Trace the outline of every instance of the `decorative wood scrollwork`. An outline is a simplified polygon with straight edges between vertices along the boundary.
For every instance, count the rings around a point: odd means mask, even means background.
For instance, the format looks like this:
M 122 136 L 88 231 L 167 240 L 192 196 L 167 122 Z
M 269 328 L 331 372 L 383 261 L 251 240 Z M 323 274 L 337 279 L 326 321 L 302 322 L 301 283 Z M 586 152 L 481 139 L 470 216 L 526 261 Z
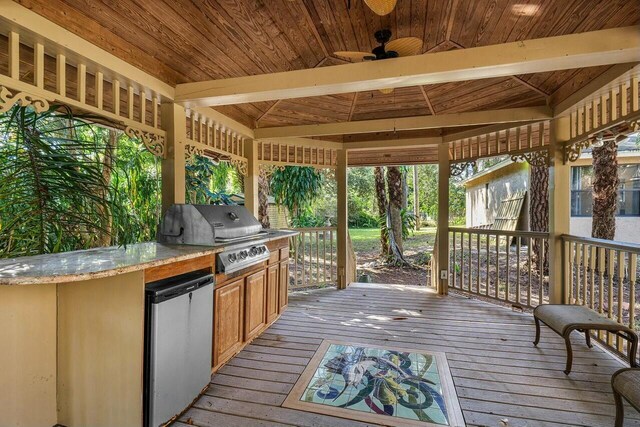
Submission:
M 450 165 L 450 171 L 449 175 L 452 176 L 459 176 L 466 170 L 471 166 L 472 167 L 476 165 L 476 161 L 470 161 L 468 162 L 454 163 Z
M 10 90 L 3 86 L 0 86 L 0 113 L 8 111 L 16 104 L 20 105 L 22 107 L 32 106 L 37 114 L 43 112 L 50 108 L 49 101 L 43 98 L 24 92 L 19 92 L 14 95 Z
M 150 152 L 156 156 L 164 158 L 166 153 L 165 146 L 165 139 L 163 136 L 131 127 L 132 126 L 126 126 L 125 131 L 126 135 L 131 138 L 140 139 L 149 152 Z
M 190 144 L 186 144 L 185 147 L 185 160 L 188 162 L 192 160 L 195 156 L 203 156 L 204 152 L 204 150 L 196 146 Z
M 528 152 L 516 154 L 511 155 L 511 160 L 515 162 L 520 162 L 524 161 L 528 162 L 531 166 L 540 167 L 548 167 L 550 164 L 550 154 L 548 148 L 543 150 L 537 150 L 532 152 Z
M 248 162 L 246 159 L 232 158 L 230 161 L 231 164 L 234 165 L 243 176 L 247 176 L 248 174 Z
M 265 173 L 267 177 L 271 176 L 275 170 L 284 170 L 285 166 L 285 165 L 264 164 L 262 164 L 261 166 L 260 164 L 261 171 Z
M 565 145 L 564 150 L 564 163 L 573 162 L 577 160 L 580 156 L 583 150 L 589 147 L 595 142 L 596 138 L 587 138 L 587 139 L 575 142 L 571 144 Z

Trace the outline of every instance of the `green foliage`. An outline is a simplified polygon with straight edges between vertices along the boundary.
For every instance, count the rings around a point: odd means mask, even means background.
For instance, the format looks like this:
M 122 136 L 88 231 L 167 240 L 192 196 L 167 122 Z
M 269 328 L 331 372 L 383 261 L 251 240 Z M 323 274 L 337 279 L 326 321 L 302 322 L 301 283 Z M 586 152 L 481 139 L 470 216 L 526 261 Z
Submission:
M 271 179 L 271 191 L 277 203 L 286 207 L 291 214 L 292 218 L 296 218 L 308 208 L 313 202 L 317 198 L 322 196 L 321 190 L 324 182 L 324 176 L 322 172 L 311 167 L 286 166 L 284 169 L 275 169 L 272 174 Z
M 110 215 L 119 216 L 118 228 L 124 234 L 129 234 L 132 224 L 117 192 L 104 178 L 100 153 L 104 153 L 105 145 L 101 133 L 97 132 L 86 122 L 72 116 L 70 110 L 54 105 L 49 110 L 39 114 L 29 107 L 15 107 L 8 113 L 0 116 L 0 257 L 12 257 L 93 247 L 100 235 L 109 232 L 110 225 L 105 219 Z
M 160 160 L 144 148 L 138 141 L 131 139 L 121 133 L 117 142 L 116 153 L 110 182 L 115 203 L 123 207 L 124 211 L 112 215 L 113 234 L 111 243 L 116 245 L 154 240 L 161 211 L 161 189 Z M 95 131 L 104 132 L 104 129 L 94 126 Z
M 207 157 L 197 156 L 192 160 L 186 164 L 186 190 L 190 203 L 199 204 L 223 204 L 228 205 L 233 203 L 229 196 L 225 191 L 228 187 L 230 176 L 234 174 L 235 167 L 226 162 L 216 163 Z
M 291 221 L 291 226 L 295 228 L 317 227 L 321 227 L 325 226 L 326 220 L 323 218 L 313 214 L 313 213 L 309 207 L 308 207 L 297 216 L 292 218 Z
M 403 240 L 407 239 L 414 233 L 416 221 L 416 218 L 413 212 L 403 208 L 400 212 L 402 223 L 402 236 Z M 378 220 L 377 226 L 382 230 L 387 230 L 387 225 L 386 216 L 381 216 Z

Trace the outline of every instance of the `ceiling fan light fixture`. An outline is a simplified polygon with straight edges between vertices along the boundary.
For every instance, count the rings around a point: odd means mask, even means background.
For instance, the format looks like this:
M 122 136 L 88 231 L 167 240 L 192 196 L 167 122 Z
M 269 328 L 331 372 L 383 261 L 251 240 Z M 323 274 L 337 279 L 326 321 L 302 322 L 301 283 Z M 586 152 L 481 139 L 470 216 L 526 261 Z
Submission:
M 397 0 L 365 0 L 365 2 L 370 9 L 379 16 L 383 16 L 387 15 L 393 11 L 396 5 Z

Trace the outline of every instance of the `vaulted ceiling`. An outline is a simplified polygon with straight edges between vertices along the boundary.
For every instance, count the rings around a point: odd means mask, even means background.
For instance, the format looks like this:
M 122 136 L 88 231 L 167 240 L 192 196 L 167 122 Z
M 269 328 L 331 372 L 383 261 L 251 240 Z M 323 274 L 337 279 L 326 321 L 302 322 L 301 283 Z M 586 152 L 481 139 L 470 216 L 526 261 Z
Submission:
M 134 65 L 170 84 L 225 78 L 344 64 L 332 52 L 341 50 L 370 51 L 376 44 L 372 34 L 378 29 L 389 28 L 395 38 L 412 36 L 424 40 L 423 52 L 436 52 L 640 24 L 640 1 L 623 0 L 398 0 L 396 10 L 381 18 L 369 10 L 362 0 L 352 0 L 350 10 L 346 0 L 16 0 L 16 1 Z M 388 94 L 374 91 L 216 107 L 221 112 L 251 127 L 266 127 L 441 114 L 516 107 L 545 105 L 551 95 L 562 100 L 608 68 L 607 66 L 415 87 L 399 88 Z

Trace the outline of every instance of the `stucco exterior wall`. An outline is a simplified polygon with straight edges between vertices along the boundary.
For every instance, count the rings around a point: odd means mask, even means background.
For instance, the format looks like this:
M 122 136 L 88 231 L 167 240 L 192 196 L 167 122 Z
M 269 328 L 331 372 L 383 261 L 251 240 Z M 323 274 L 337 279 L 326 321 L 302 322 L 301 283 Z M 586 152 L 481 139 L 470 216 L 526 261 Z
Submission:
M 529 172 L 528 168 L 522 168 L 511 173 L 493 178 L 485 181 L 481 180 L 475 185 L 470 185 L 466 190 L 466 227 L 472 227 L 492 223 L 496 216 L 502 200 L 518 191 L 524 190 L 528 190 L 529 180 Z M 528 215 L 529 209 L 529 198 L 527 195 L 522 210 L 521 221 L 517 229 L 524 230 L 528 230 L 529 219 Z
M 616 231 L 614 240 L 623 242 L 640 244 L 640 217 L 616 217 Z M 581 237 L 591 237 L 592 219 L 591 217 L 571 217 L 570 224 L 570 234 Z

